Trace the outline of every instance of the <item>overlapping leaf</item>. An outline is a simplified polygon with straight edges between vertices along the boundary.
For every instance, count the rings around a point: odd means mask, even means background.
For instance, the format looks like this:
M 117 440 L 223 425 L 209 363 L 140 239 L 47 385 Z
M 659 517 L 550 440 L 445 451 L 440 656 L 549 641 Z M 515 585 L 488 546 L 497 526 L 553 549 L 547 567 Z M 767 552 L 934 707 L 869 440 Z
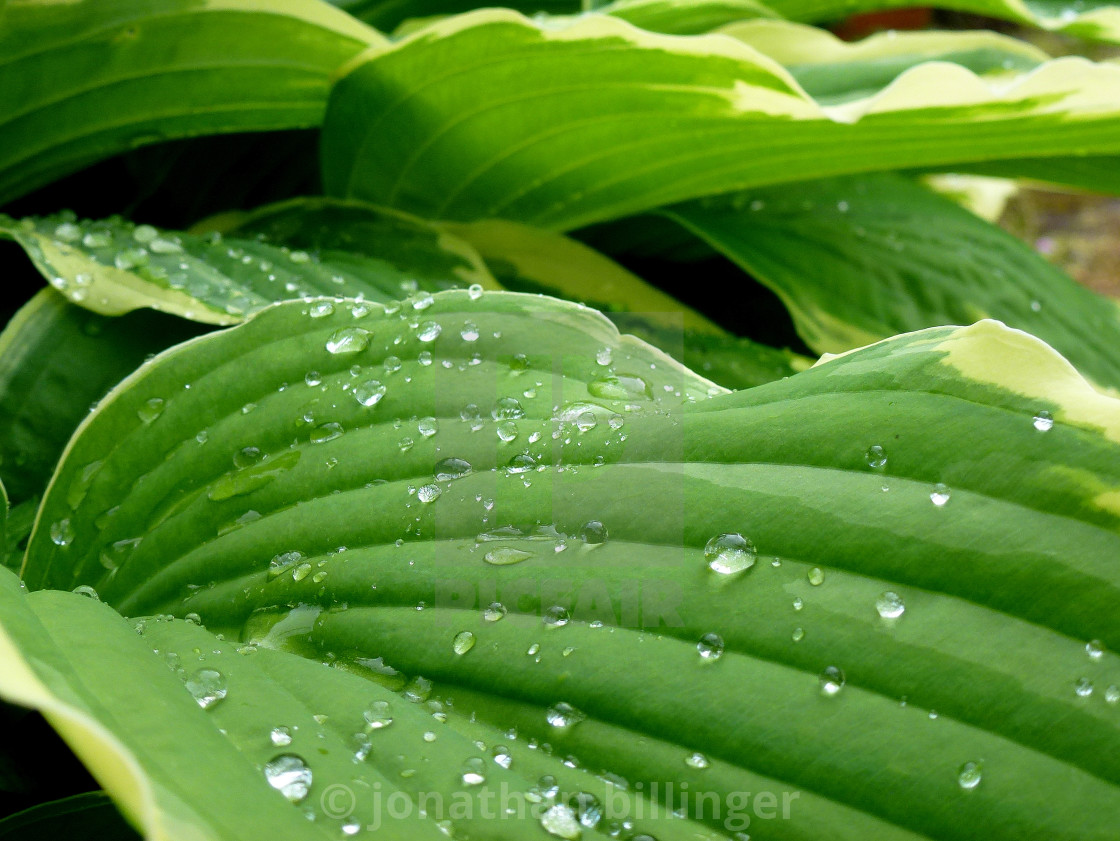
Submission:
M 271 727 L 301 724 L 291 749 L 315 772 L 310 826 L 292 809 L 293 824 L 338 833 L 317 797 L 333 782 L 468 795 L 506 783 L 524 793 L 552 773 L 562 791 L 590 791 L 602 802 L 616 790 L 594 777 L 605 771 L 629 780 L 628 801 L 666 798 L 665 783 L 686 781 L 726 805 L 733 792 L 799 793 L 789 821 L 752 816 L 751 834 L 777 838 L 1109 838 L 1120 814 L 1120 661 L 1108 651 L 1119 644 L 1120 410 L 1039 341 L 991 322 L 906 335 L 830 361 L 782 382 L 708 398 L 711 386 L 640 343 L 621 339 L 604 318 L 569 304 L 505 293 L 450 292 L 371 314 L 341 306 L 312 319 L 310 304 L 295 302 L 267 309 L 246 324 L 170 351 L 137 372 L 82 426 L 48 492 L 23 572 L 32 588 L 91 586 L 124 615 L 195 613 L 222 644 L 181 623 L 147 622 L 147 643 L 226 676 L 227 696 L 207 712 L 192 708 L 189 730 L 225 761 L 226 785 L 240 792 L 249 769 L 281 751 L 265 742 Z M 662 838 L 732 835 L 722 820 L 686 804 L 684 819 L 668 814 L 636 828 Z M 476 837 L 548 837 L 535 821 L 451 822 Z M 343 742 L 375 699 L 368 760 L 355 767 Z M 207 714 L 229 736 L 202 734 Z M 422 838 L 423 821 L 397 828 Z M 93 656 L 73 668 L 97 669 Z
M 324 128 L 322 160 L 327 191 L 409 209 L 432 218 L 472 219 L 503 216 L 554 229 L 568 229 L 707 194 L 842 173 L 1068 155 L 1071 149 L 1089 157 L 1120 153 L 1116 124 L 1120 110 L 1120 67 L 1072 58 L 1054 60 L 1012 83 L 992 86 L 961 66 L 934 62 L 912 68 L 876 95 L 825 108 L 810 98 L 781 66 L 728 36 L 673 37 L 650 34 L 608 16 L 589 16 L 563 28 L 541 27 L 509 11 L 486 10 L 437 23 L 387 48 L 375 49 L 333 88 Z

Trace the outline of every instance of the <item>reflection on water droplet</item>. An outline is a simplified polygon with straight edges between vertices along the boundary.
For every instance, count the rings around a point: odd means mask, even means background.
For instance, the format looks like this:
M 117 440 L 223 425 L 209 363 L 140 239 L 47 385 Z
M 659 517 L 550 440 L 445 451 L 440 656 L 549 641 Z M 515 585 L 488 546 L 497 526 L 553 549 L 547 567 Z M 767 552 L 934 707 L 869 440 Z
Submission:
M 563 627 L 569 623 L 570 619 L 568 611 L 560 605 L 554 605 L 545 610 L 543 614 L 543 621 L 546 627 L 553 628 Z
M 961 789 L 966 790 L 971 790 L 976 788 L 982 781 L 982 763 L 969 761 L 961 765 L 958 771 L 958 783 Z
M 376 700 L 363 712 L 363 716 L 370 730 L 382 729 L 392 724 L 393 720 L 389 703 L 383 700 Z
M 477 284 L 471 284 L 468 288 L 468 295 L 471 300 L 476 300 L 482 297 L 484 291 L 482 285 L 475 283 Z
M 504 745 L 495 745 L 491 751 L 491 755 L 495 763 L 501 767 L 507 769 L 511 768 L 512 762 L 512 757 L 510 753 L 510 749 Z
M 574 811 L 568 806 L 564 804 L 555 804 L 548 809 L 540 816 L 540 822 L 543 829 L 551 835 L 571 841 L 577 841 L 581 838 L 582 832 L 581 826 Z
M 286 799 L 293 803 L 298 803 L 306 798 L 312 783 L 313 778 L 312 771 L 301 757 L 293 754 L 282 754 L 269 761 L 264 767 L 264 775 L 271 786 L 282 793 Z
M 830 697 L 837 695 L 844 686 L 846 681 L 844 673 L 841 669 L 835 666 L 828 666 L 821 674 L 819 678 L 821 692 L 823 696 Z
M 710 763 L 706 756 L 698 751 L 685 757 L 685 764 L 694 769 L 705 769 L 709 767 Z
M 215 705 L 227 696 L 227 689 L 225 677 L 215 669 L 203 668 L 194 672 L 187 680 L 185 684 L 188 690 L 196 700 L 200 707 L 207 709 Z
M 436 501 L 442 494 L 442 488 L 434 484 L 429 484 L 420 487 L 417 491 L 417 496 L 420 502 L 427 504 Z
M 866 462 L 871 469 L 884 469 L 888 460 L 884 448 L 879 445 L 872 445 L 865 453 Z
M 723 655 L 725 644 L 722 637 L 714 633 L 707 633 L 702 636 L 697 644 L 697 649 L 701 657 L 707 660 L 717 660 Z
M 418 420 L 418 431 L 423 437 L 428 438 L 435 436 L 438 432 L 438 421 L 433 417 L 426 417 Z
M 68 546 L 73 540 L 75 535 L 69 519 L 65 518 L 51 524 L 49 531 L 51 540 L 53 543 L 61 547 Z
M 435 340 L 442 333 L 442 327 L 438 322 L 428 321 L 421 324 L 417 336 L 420 342 L 429 343 Z
M 586 718 L 585 714 L 566 702 L 561 702 L 549 707 L 546 713 L 546 719 L 551 726 L 559 728 L 564 728 L 572 726 L 581 722 Z
M 930 498 L 934 505 L 938 507 L 944 507 L 951 497 L 951 491 L 944 483 L 937 483 L 930 494 Z
M 808 582 L 813 586 L 820 586 L 825 581 L 825 573 L 820 567 L 813 567 L 808 570 L 807 575 Z
M 137 411 L 138 418 L 145 424 L 150 424 L 160 417 L 164 410 L 166 401 L 156 396 L 145 401 Z
M 470 786 L 479 785 L 485 782 L 485 762 L 479 757 L 472 757 L 467 759 L 464 763 L 461 779 L 463 785 Z
M 1104 651 L 1104 644 L 1099 640 L 1094 639 L 1088 642 L 1085 647 L 1085 650 L 1090 659 L 1099 660 L 1103 657 Z
M 498 565 L 502 566 L 516 564 L 524 561 L 532 557 L 532 553 L 511 547 L 502 547 L 487 552 L 484 557 L 485 562 L 492 565 Z
M 377 405 L 385 395 L 387 390 L 385 386 L 378 380 L 374 379 L 370 379 L 354 386 L 352 393 L 357 401 L 363 406 L 370 407 Z
M 437 462 L 434 469 L 435 478 L 440 481 L 445 481 L 460 478 L 469 474 L 473 471 L 470 463 L 461 458 L 449 457 Z
M 333 332 L 327 341 L 325 346 L 327 351 L 333 354 L 348 354 L 360 352 L 368 347 L 370 340 L 370 331 L 358 326 L 347 326 Z
M 493 602 L 483 610 L 483 619 L 488 622 L 494 622 L 499 621 L 507 615 L 507 608 L 499 602 Z
M 290 729 L 285 726 L 276 726 L 270 732 L 270 740 L 273 745 L 278 747 L 291 745 L 292 741 L 292 737 Z
M 1075 694 L 1080 697 L 1088 697 L 1092 695 L 1094 690 L 1094 685 L 1090 679 L 1083 677 L 1078 679 L 1075 685 Z
M 902 597 L 898 594 L 892 591 L 885 591 L 876 599 L 876 609 L 880 617 L 887 619 L 896 619 L 902 616 L 906 609 Z
M 720 574 L 728 575 L 742 572 L 754 566 L 757 555 L 756 549 L 750 541 L 738 533 L 723 533 L 709 540 L 704 549 L 704 556 L 709 568 Z
M 461 631 L 454 638 L 452 647 L 455 654 L 462 656 L 468 652 L 474 647 L 476 640 L 475 635 L 469 631 Z
M 607 529 L 603 523 L 597 520 L 590 520 L 582 526 L 579 535 L 582 541 L 589 545 L 599 545 L 607 542 L 608 538 L 608 533 Z
M 477 341 L 480 335 L 478 327 L 473 323 L 468 321 L 464 323 L 460 333 L 462 339 L 466 342 L 473 342 Z
M 1036 430 L 1040 432 L 1045 432 L 1051 430 L 1054 424 L 1053 418 L 1050 412 L 1043 410 L 1037 413 L 1033 418 L 1033 425 Z
M 328 301 L 319 301 L 312 304 L 309 308 L 308 313 L 311 318 L 320 318 L 329 316 L 334 313 L 334 306 L 332 302 Z

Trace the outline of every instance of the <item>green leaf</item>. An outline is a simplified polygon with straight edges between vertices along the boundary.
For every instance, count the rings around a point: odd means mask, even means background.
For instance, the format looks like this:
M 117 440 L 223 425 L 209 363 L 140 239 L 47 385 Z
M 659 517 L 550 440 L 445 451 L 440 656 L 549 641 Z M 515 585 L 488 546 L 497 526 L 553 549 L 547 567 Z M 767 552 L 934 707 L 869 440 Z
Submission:
M 625 20 L 640 28 L 655 32 L 678 35 L 702 34 L 739 21 L 757 18 L 774 18 L 779 16 L 765 4 L 754 0 L 618 0 L 598 7 L 594 11 Z
M 909 69 L 878 95 L 826 108 L 808 97 L 780 65 L 726 36 L 663 36 L 645 32 L 609 16 L 589 15 L 564 28 L 543 28 L 510 11 L 484 10 L 438 23 L 388 47 L 374 49 L 333 87 L 323 132 L 322 161 L 326 192 L 398 206 L 428 217 L 462 220 L 504 217 L 555 230 L 565 230 L 704 195 L 835 174 L 1069 154 L 1071 147 L 1088 156 L 1120 153 L 1120 66 L 1067 58 L 1046 63 L 1015 83 L 994 87 L 960 66 L 933 62 Z M 432 76 L 431 67 L 449 68 Z
M 114 218 L 98 221 L 79 221 L 71 215 L 13 220 L 0 215 L 0 236 L 6 235 L 22 246 L 41 273 L 72 301 L 101 314 L 118 315 L 144 306 L 205 323 L 230 324 L 277 300 L 328 295 L 344 295 L 378 301 L 396 300 L 420 289 L 434 291 L 476 283 L 491 288 L 496 285 L 476 254 L 464 243 L 425 222 L 402 213 L 355 203 L 303 198 L 274 205 L 237 217 L 239 226 L 230 236 L 168 232 Z
M 823 105 L 831 105 L 867 97 L 879 92 L 905 71 L 925 62 L 938 61 L 950 62 L 966 68 L 978 76 L 996 81 L 1013 79 L 1016 74 L 1032 70 L 1048 60 L 1049 56 L 1039 49 L 1014 38 L 987 31 L 961 32 L 890 32 L 874 35 L 855 43 L 845 42 L 823 29 L 779 20 L 754 20 L 724 27 L 721 31 L 752 47 L 783 65 L 809 95 Z
M 102 791 L 77 795 L 41 804 L 0 820 L 0 839 L 7 841 L 36 841 L 45 837 L 64 837 L 73 841 L 127 841 L 138 838 L 135 832 L 123 819 L 111 800 Z
M 994 317 L 1046 340 L 1099 385 L 1120 388 L 1120 305 L 1078 284 L 1015 237 L 940 196 L 900 176 L 886 174 L 825 180 L 755 191 L 725 200 L 690 202 L 665 212 L 780 295 L 805 342 L 817 352 L 839 352 L 899 333 L 938 325 L 967 323 Z
M 1041 341 L 991 322 L 917 332 L 853 352 L 776 383 L 725 395 L 580 306 L 508 293 L 443 292 L 418 312 L 411 304 L 354 318 L 343 306 L 316 320 L 304 301 L 273 306 L 244 324 L 167 351 L 120 386 L 78 430 L 45 498 L 23 575 L 31 588 L 91 586 L 124 615 L 195 613 L 216 638 L 184 621 L 150 621 L 111 635 L 92 623 L 113 618 L 107 609 L 57 593 L 9 594 L 31 603 L 42 630 L 14 606 L 0 610 L 6 632 L 55 692 L 68 691 L 67 671 L 108 717 L 132 686 L 146 690 L 106 725 L 152 775 L 160 795 L 206 806 L 204 827 L 240 800 L 228 837 L 260 837 L 269 792 L 255 768 L 281 751 L 265 741 L 271 727 L 300 724 L 298 753 L 314 771 L 313 825 L 289 808 L 285 837 L 340 829 L 322 813 L 327 785 L 481 795 L 462 779 L 468 757 L 480 757 L 488 792 L 506 783 L 520 793 L 551 773 L 562 791 L 624 797 L 629 810 L 685 782 L 726 806 L 734 791 L 796 795 L 789 821 L 751 814 L 754 831 L 778 838 L 933 839 L 1111 838 L 1120 815 L 1120 609 L 1120 403 L 1095 391 Z M 206 710 L 176 701 L 145 659 L 151 647 L 227 676 L 228 697 Z M 731 829 L 690 800 L 683 820 L 665 810 L 635 827 L 660 839 L 730 836 Z M 372 700 L 386 701 L 395 723 L 372 731 L 370 759 L 355 768 L 343 746 Z M 531 822 L 453 820 L 449 828 L 481 838 L 548 838 Z M 28 695 L 24 668 L 0 670 L 0 683 L 15 701 Z M 387 837 L 423 838 L 431 823 L 392 824 Z M 153 756 L 171 743 L 190 768 Z M 744 542 L 704 547 L 722 533 L 742 533 Z M 629 781 L 625 792 L 596 778 L 605 771 Z M 488 758 L 498 745 L 509 746 L 510 768 Z M 497 622 L 482 614 L 496 600 L 507 609 Z
M 43 289 L 14 316 L 0 335 L 0 477 L 16 502 L 42 494 L 65 445 L 92 405 L 151 355 L 201 332 L 199 326 L 152 311 L 140 311 L 118 319 L 97 315 L 72 304 L 52 289 Z M 16 530 L 21 540 L 27 531 Z
M 6 140 L 0 153 L 0 204 L 95 161 L 134 147 L 168 139 L 208 134 L 317 126 L 322 118 L 331 73 L 365 46 L 384 40 L 379 34 L 318 0 L 161 0 L 139 3 L 122 0 L 76 0 L 72 2 L 12 2 L 4 6 L 0 43 L 0 128 Z

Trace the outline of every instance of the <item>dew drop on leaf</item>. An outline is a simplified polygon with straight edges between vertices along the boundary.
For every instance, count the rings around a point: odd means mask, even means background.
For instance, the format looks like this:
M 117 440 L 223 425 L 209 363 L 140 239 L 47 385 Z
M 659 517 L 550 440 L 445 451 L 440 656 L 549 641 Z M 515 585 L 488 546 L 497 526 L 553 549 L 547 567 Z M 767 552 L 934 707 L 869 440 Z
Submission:
M 185 685 L 202 709 L 211 708 L 227 696 L 227 689 L 225 677 L 218 671 L 210 668 L 202 668 L 195 671 L 186 681 Z
M 162 398 L 154 397 L 145 401 L 137 411 L 138 418 L 145 424 L 150 424 L 160 417 L 164 410 L 165 406 L 165 402 Z
M 363 712 L 363 716 L 367 724 L 368 729 L 372 730 L 385 728 L 392 724 L 393 720 L 389 703 L 383 700 L 376 700 Z
M 707 633 L 702 636 L 697 644 L 697 651 L 703 659 L 713 661 L 718 659 L 724 654 L 725 644 L 723 638 L 717 634 L 713 633 Z
M 497 566 L 502 566 L 520 563 L 532 557 L 532 553 L 512 547 L 502 547 L 490 551 L 485 554 L 484 559 L 486 563 Z
M 1085 647 L 1085 650 L 1090 659 L 1099 660 L 1103 657 L 1104 651 L 1104 644 L 1099 640 L 1094 639 L 1088 642 Z
M 453 480 L 467 475 L 472 472 L 472 467 L 470 463 L 463 459 L 454 457 L 448 457 L 437 462 L 434 469 L 435 478 L 440 481 Z
M 839 668 L 835 666 L 829 666 L 821 673 L 819 678 L 821 693 L 827 697 L 832 697 L 838 694 L 845 685 L 846 679 L 843 671 Z
M 499 621 L 505 617 L 508 612 L 506 607 L 501 602 L 493 602 L 483 610 L 483 619 L 488 622 L 494 622 Z
M 463 785 L 470 786 L 480 785 L 486 781 L 485 772 L 485 762 L 479 757 L 470 757 L 464 763 L 461 779 Z
M 518 434 L 518 427 L 514 421 L 510 420 L 498 423 L 495 429 L 498 438 L 503 442 L 508 443 L 514 440 Z
M 754 566 L 757 555 L 756 549 L 750 541 L 738 533 L 723 533 L 710 539 L 704 548 L 704 557 L 710 569 L 720 574 L 727 575 L 744 572 Z
M 548 809 L 540 816 L 540 822 L 543 829 L 551 835 L 571 841 L 577 841 L 581 838 L 582 830 L 576 815 L 570 807 L 564 804 L 555 804 Z
M 1040 432 L 1045 432 L 1051 430 L 1054 424 L 1053 416 L 1049 411 L 1041 410 L 1033 418 L 1032 422 L 1035 429 Z
M 930 494 L 930 499 L 936 507 L 942 507 L 946 505 L 951 496 L 951 490 L 944 483 L 937 483 L 934 487 Z
M 810 585 L 815 586 L 819 586 L 823 584 L 825 579 L 825 572 L 819 567 L 811 567 L 807 573 L 807 578 Z
M 475 635 L 469 631 L 464 631 L 457 633 L 453 640 L 452 647 L 455 654 L 460 656 L 464 655 L 474 647 L 476 640 Z
M 501 767 L 507 769 L 511 768 L 512 762 L 512 757 L 510 753 L 510 749 L 504 745 L 495 745 L 491 751 L 491 755 L 495 763 Z
M 525 417 L 525 412 L 519 401 L 513 397 L 506 396 L 498 399 L 491 410 L 491 417 L 495 420 L 513 420 Z
M 888 459 L 884 449 L 881 445 L 872 445 L 865 453 L 866 462 L 870 468 L 878 470 L 885 468 Z
M 1094 685 L 1090 679 L 1083 677 L 1077 680 L 1074 687 L 1075 693 L 1078 697 L 1088 697 L 1092 695 L 1094 691 Z
M 293 803 L 298 803 L 306 798 L 312 783 L 313 776 L 311 770 L 302 758 L 293 754 L 281 754 L 264 765 L 264 775 L 271 786 L 282 793 L 286 799 Z
M 982 780 L 982 765 L 978 762 L 969 761 L 961 765 L 958 771 L 957 781 L 961 789 L 966 790 L 972 790 L 979 786 Z
M 370 331 L 358 326 L 347 326 L 334 331 L 328 339 L 325 346 L 327 351 L 333 354 L 347 354 L 356 353 L 364 350 L 368 347 L 370 340 Z
M 292 742 L 292 737 L 290 728 L 283 726 L 278 726 L 271 729 L 269 736 L 271 744 L 278 747 L 289 746 Z
M 368 407 L 372 407 L 378 404 L 386 394 L 387 388 L 378 380 L 372 378 L 354 386 L 352 393 L 357 401 L 363 406 Z
M 585 714 L 566 702 L 560 702 L 548 708 L 546 715 L 546 719 L 551 726 L 559 728 L 564 728 L 572 726 L 581 722 L 586 718 Z
M 703 753 L 695 752 L 685 757 L 685 764 L 690 767 L 696 769 L 705 769 L 709 767 L 710 763 L 706 756 Z
M 602 399 L 624 399 L 641 398 L 652 399 L 652 393 L 648 382 L 640 376 L 620 374 L 600 377 L 589 383 L 587 387 L 590 394 L 595 397 Z
M 439 498 L 442 494 L 442 489 L 439 485 L 433 484 L 429 484 L 420 487 L 417 491 L 417 496 L 421 503 L 428 504 L 433 502 Z
M 429 343 L 435 340 L 442 332 L 442 327 L 438 322 L 432 321 L 427 321 L 420 325 L 417 337 L 422 343 Z
M 92 599 L 95 601 L 100 601 L 100 596 L 92 586 L 88 585 L 78 585 L 71 591 L 75 594 L 84 596 Z
M 898 594 L 892 591 L 885 591 L 876 599 L 876 609 L 880 617 L 884 619 L 896 619 L 902 616 L 906 609 L 902 597 Z
M 53 543 L 61 547 L 68 546 L 73 540 L 75 535 L 69 519 L 65 518 L 51 524 L 49 531 L 51 540 Z
M 543 614 L 543 621 L 546 627 L 553 628 L 563 627 L 569 623 L 570 619 L 568 611 L 560 605 L 555 605 L 546 609 Z
M 582 526 L 579 535 L 581 540 L 588 545 L 598 545 L 606 543 L 608 539 L 608 532 L 606 527 L 601 521 L 595 520 L 590 520 Z

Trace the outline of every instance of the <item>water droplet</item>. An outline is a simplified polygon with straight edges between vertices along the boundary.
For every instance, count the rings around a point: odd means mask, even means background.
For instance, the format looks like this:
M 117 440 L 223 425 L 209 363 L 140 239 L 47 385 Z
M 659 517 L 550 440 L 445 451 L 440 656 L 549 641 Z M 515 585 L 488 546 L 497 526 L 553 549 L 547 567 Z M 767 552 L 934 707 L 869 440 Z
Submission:
M 543 614 L 543 621 L 546 627 L 553 628 L 563 627 L 569 623 L 570 619 L 568 611 L 560 605 L 555 605 L 546 609 Z
M 519 474 L 528 472 L 538 467 L 536 459 L 527 453 L 522 453 L 513 456 L 507 464 L 506 471 L 511 474 Z
M 417 497 L 421 502 L 426 504 L 431 503 L 438 499 L 442 494 L 442 488 L 434 484 L 429 484 L 420 487 L 417 491 Z
M 1111 685 L 1106 688 L 1104 695 L 1104 698 L 1106 702 L 1112 705 L 1120 704 L 1120 686 L 1115 685 Z
M 316 444 L 325 443 L 336 439 L 342 436 L 344 432 L 342 425 L 336 422 L 328 422 L 321 425 L 312 430 L 309 436 L 310 442 Z
M 87 597 L 99 602 L 101 597 L 91 585 L 78 585 L 71 591 L 75 594 Z
M 507 769 L 511 768 L 512 762 L 512 757 L 510 753 L 510 749 L 504 745 L 495 745 L 491 751 L 491 755 L 495 763 L 501 767 Z
M 499 602 L 493 602 L 483 610 L 483 619 L 488 622 L 494 622 L 499 621 L 507 615 L 508 611 L 506 607 Z
M 278 554 L 272 558 L 269 564 L 268 573 L 269 578 L 275 578 L 290 569 L 296 564 L 300 562 L 303 558 L 302 554 L 297 551 L 292 551 Z
M 807 575 L 808 582 L 813 586 L 818 586 L 822 585 L 825 579 L 825 573 L 820 567 L 813 567 L 808 570 Z
M 347 326 L 333 332 L 327 341 L 325 346 L 327 351 L 333 354 L 350 354 L 362 351 L 368 347 L 370 340 L 370 331 L 358 326 Z
M 78 225 L 72 222 L 65 222 L 58 225 L 54 230 L 54 237 L 65 242 L 75 242 L 82 238 L 83 234 L 82 228 Z
M 370 379 L 354 386 L 352 393 L 357 401 L 363 406 L 370 407 L 377 405 L 385 395 L 387 390 L 385 386 L 378 380 L 374 379 Z
M 270 740 L 273 745 L 278 747 L 289 746 L 292 742 L 292 737 L 290 729 L 285 726 L 276 726 L 270 732 Z
M 382 729 L 392 724 L 393 720 L 389 703 L 383 700 L 377 700 L 372 702 L 368 708 L 363 712 L 363 717 L 367 723 L 368 729 L 373 730 Z
M 309 308 L 308 313 L 311 318 L 320 318 L 329 316 L 334 313 L 334 304 L 329 301 L 319 301 L 312 304 Z
M 1049 411 L 1043 410 L 1037 413 L 1033 418 L 1033 425 L 1036 430 L 1040 432 L 1045 432 L 1051 430 L 1054 424 L 1053 416 Z
M 475 283 L 470 285 L 467 290 L 470 300 L 478 300 L 483 294 L 483 287 L 479 284 Z
M 596 363 L 605 367 L 610 365 L 612 361 L 612 350 L 609 346 L 599 349 L 596 353 Z
M 867 449 L 865 456 L 866 462 L 870 468 L 878 470 L 885 468 L 888 460 L 884 448 L 879 445 L 873 445 Z
M 1085 677 L 1083 677 L 1078 679 L 1075 685 L 1075 694 L 1079 697 L 1088 697 L 1093 694 L 1094 688 L 1092 681 Z
M 934 487 L 930 494 L 930 498 L 934 505 L 938 507 L 944 507 L 951 497 L 951 490 L 944 483 L 937 483 Z
M 150 424 L 160 417 L 164 410 L 166 401 L 156 396 L 145 401 L 137 411 L 138 418 L 145 424 Z
M 69 519 L 65 518 L 51 524 L 50 529 L 50 537 L 53 543 L 59 546 L 68 546 L 73 540 L 75 535 Z
M 824 696 L 829 697 L 837 695 L 844 686 L 846 681 L 844 673 L 841 669 L 835 666 L 828 666 L 820 675 L 819 679 L 821 692 Z
M 498 423 L 496 427 L 496 434 L 501 441 L 508 443 L 514 440 L 518 434 L 518 428 L 514 421 L 510 420 Z
M 958 783 L 960 787 L 965 790 L 970 790 L 974 789 L 981 783 L 982 777 L 982 763 L 969 761 L 961 765 L 958 771 Z
M 896 619 L 902 616 L 906 609 L 902 597 L 898 594 L 892 591 L 885 591 L 876 599 L 876 609 L 880 617 L 884 619 Z
M 491 415 L 494 420 L 513 420 L 525 417 L 525 412 L 522 406 L 516 398 L 508 396 L 497 399 L 491 411 Z
M 445 481 L 460 478 L 469 474 L 473 471 L 470 463 L 461 458 L 449 457 L 437 462 L 434 469 L 435 478 L 440 481 Z
M 1088 642 L 1085 647 L 1085 650 L 1090 659 L 1099 660 L 1103 657 L 1104 651 L 1104 644 L 1099 640 L 1094 639 Z
M 606 543 L 608 539 L 608 533 L 607 529 L 603 523 L 597 520 L 591 520 L 584 524 L 581 528 L 579 535 L 582 541 L 589 545 L 598 545 Z
M 728 575 L 742 572 L 749 569 L 755 564 L 757 553 L 753 544 L 739 533 L 723 533 L 709 540 L 704 549 L 704 556 L 709 568 L 720 574 Z
M 487 552 L 484 557 L 485 562 L 494 565 L 502 566 L 516 564 L 524 561 L 532 557 L 532 553 L 511 547 L 502 547 Z
M 439 336 L 442 331 L 441 325 L 437 322 L 432 321 L 428 321 L 421 324 L 417 336 L 420 342 L 429 343 L 433 341 Z
M 310 255 L 305 251 L 299 250 L 295 250 L 288 255 L 290 262 L 297 264 L 303 264 L 310 261 Z
M 706 756 L 698 751 L 685 757 L 685 764 L 694 769 L 705 769 L 709 767 L 710 763 Z
M 428 438 L 432 437 L 438 433 L 438 421 L 433 417 L 426 417 L 418 420 L 418 431 L 423 437 Z
M 356 835 L 361 831 L 362 825 L 360 821 L 352 818 L 343 823 L 340 828 L 344 836 L 352 836 Z
M 791 640 L 795 643 L 799 642 L 804 639 L 805 633 L 802 627 L 795 627 L 791 635 Z
M 452 646 L 455 654 L 462 656 L 468 652 L 474 647 L 476 640 L 475 635 L 469 631 L 461 631 L 454 638 Z
M 486 781 L 485 772 L 485 762 L 479 757 L 470 757 L 464 763 L 461 778 L 463 785 L 469 786 L 480 785 Z
M 555 804 L 548 809 L 540 816 L 540 822 L 543 829 L 551 835 L 571 841 L 577 841 L 581 838 L 582 832 L 581 826 L 574 811 L 568 806 L 564 804 Z
M 187 680 L 185 685 L 202 709 L 207 709 L 215 705 L 227 696 L 227 687 L 225 677 L 216 670 L 209 668 L 201 668 L 194 672 Z
M 312 565 L 305 561 L 297 566 L 292 573 L 292 580 L 298 582 L 306 578 L 312 572 Z
M 560 702 L 548 708 L 546 715 L 546 719 L 551 726 L 559 728 L 564 728 L 572 726 L 579 723 L 585 719 L 586 715 L 571 705 L 566 702 Z
M 702 658 L 706 660 L 717 660 L 723 655 L 725 647 L 724 641 L 722 637 L 714 633 L 707 633 L 702 636 L 697 644 L 697 650 Z
M 267 780 L 272 787 L 282 793 L 286 799 L 293 803 L 298 803 L 306 798 L 312 783 L 313 776 L 311 770 L 302 758 L 293 754 L 281 754 L 264 765 L 264 773 Z
M 601 377 L 588 384 L 588 391 L 592 396 L 602 399 L 631 399 L 636 397 L 641 398 L 652 399 L 652 393 L 648 383 L 641 376 L 621 374 Z
M 473 342 L 477 341 L 480 335 L 478 327 L 473 323 L 468 321 L 464 323 L 460 333 L 462 339 L 466 342 Z
M 158 230 L 152 226 L 146 224 L 136 225 L 132 233 L 133 238 L 138 242 L 142 244 L 147 244 L 156 238 L 159 234 Z

